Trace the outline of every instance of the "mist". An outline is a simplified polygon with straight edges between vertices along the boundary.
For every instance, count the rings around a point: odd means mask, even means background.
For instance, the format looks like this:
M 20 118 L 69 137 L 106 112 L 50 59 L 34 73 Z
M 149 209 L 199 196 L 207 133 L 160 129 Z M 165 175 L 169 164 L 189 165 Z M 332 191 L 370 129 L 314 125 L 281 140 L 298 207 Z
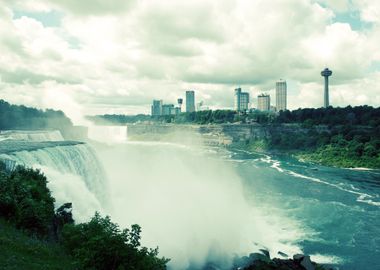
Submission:
M 246 255 L 260 248 L 267 248 L 272 251 L 284 250 L 290 252 L 298 252 L 298 247 L 285 247 L 278 232 L 280 231 L 272 221 L 271 226 L 260 209 L 255 209 L 245 201 L 242 183 L 232 163 L 224 161 L 209 149 L 203 147 L 202 142 L 197 135 L 181 133 L 172 135 L 171 141 L 166 135 L 165 142 L 152 141 L 128 142 L 98 146 L 97 151 L 108 176 L 112 208 L 109 213 L 113 219 L 123 227 L 136 223 L 142 226 L 142 243 L 149 247 L 159 246 L 160 255 L 171 258 L 169 267 L 173 269 L 199 269 L 206 263 L 211 262 L 227 268 L 231 263 L 234 255 Z M 177 142 L 181 138 L 182 143 Z

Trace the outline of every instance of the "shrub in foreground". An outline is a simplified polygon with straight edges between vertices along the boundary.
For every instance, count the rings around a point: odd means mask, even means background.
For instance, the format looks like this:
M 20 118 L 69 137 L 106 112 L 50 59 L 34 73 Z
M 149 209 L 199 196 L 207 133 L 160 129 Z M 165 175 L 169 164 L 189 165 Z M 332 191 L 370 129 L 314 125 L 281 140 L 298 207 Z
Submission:
M 140 237 L 141 229 L 139 225 L 134 225 L 130 229 L 121 230 L 117 224 L 111 222 L 109 217 L 102 218 L 97 212 L 92 220 L 86 223 L 76 225 L 72 224 L 65 225 L 62 234 L 63 244 L 69 253 L 74 257 L 78 264 L 77 267 L 84 269 L 109 270 L 155 270 L 166 269 L 166 263 L 170 260 L 158 257 L 158 249 L 150 249 L 140 246 Z
M 15 224 L 17 228 L 23 229 L 42 237 L 46 237 L 51 229 L 52 221 L 54 217 L 54 199 L 51 195 L 50 190 L 46 187 L 47 179 L 40 171 L 19 166 L 12 172 L 6 172 L 4 169 L 4 163 L 0 169 L 0 215 Z

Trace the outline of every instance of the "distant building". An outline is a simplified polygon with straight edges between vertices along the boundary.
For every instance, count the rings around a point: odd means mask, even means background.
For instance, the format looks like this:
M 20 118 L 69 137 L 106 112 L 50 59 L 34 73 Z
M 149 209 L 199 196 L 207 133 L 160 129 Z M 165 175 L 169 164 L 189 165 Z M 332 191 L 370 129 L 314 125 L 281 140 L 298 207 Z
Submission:
M 162 108 L 163 104 L 162 100 L 153 100 L 153 105 L 151 107 L 151 115 L 154 116 L 158 116 L 162 115 Z
M 277 82 L 276 83 L 276 110 L 279 111 L 285 111 L 287 108 L 287 85 L 286 81 L 281 80 Z
M 249 93 L 247 92 L 242 92 L 241 88 L 237 88 L 236 90 L 235 88 L 234 105 L 234 109 L 237 111 L 247 111 L 249 108 Z
M 270 111 L 270 96 L 268 95 L 262 94 L 258 96 L 258 110 L 263 111 Z
M 173 110 L 175 109 L 173 104 L 165 104 L 163 105 L 162 106 L 162 115 L 171 115 Z
M 195 112 L 195 95 L 194 91 L 186 91 L 186 112 Z
M 171 108 L 170 109 L 170 115 L 177 115 L 181 113 L 181 108 L 179 107 L 173 107 Z

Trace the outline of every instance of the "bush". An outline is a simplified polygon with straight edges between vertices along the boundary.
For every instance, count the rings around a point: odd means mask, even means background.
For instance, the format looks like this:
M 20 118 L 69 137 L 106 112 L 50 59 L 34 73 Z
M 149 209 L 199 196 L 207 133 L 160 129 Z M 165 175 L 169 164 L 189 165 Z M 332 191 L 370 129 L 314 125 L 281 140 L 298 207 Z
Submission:
M 28 231 L 39 236 L 46 237 L 51 229 L 51 225 L 54 215 L 54 199 L 51 195 L 50 190 L 46 187 L 47 179 L 40 171 L 18 166 L 12 173 L 6 173 L 5 170 L 1 170 L 0 175 L 0 215 L 15 223 L 16 227 L 27 230 Z
M 90 222 L 77 225 L 65 225 L 62 233 L 63 245 L 72 255 L 77 261 L 79 268 L 87 269 L 106 270 L 138 270 L 155 270 L 166 269 L 166 264 L 169 260 L 157 257 L 158 253 L 158 249 L 148 249 L 144 247 L 140 247 L 140 238 L 141 228 L 137 225 L 133 225 L 131 229 L 120 230 L 118 225 L 111 222 L 109 217 L 102 218 L 97 212 Z

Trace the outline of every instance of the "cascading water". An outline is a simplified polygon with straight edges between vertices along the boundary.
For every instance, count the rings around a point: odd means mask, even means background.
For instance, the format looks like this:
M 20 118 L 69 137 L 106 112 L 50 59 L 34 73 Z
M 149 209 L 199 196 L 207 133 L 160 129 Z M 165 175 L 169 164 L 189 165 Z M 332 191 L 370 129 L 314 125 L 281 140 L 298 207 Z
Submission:
M 27 141 L 35 141 L 33 142 L 41 141 L 39 142 L 46 141 L 64 141 L 64 139 L 61 133 L 57 130 L 47 131 L 43 130 L 39 131 L 20 131 L 8 130 L 6 131 L 1 131 L 0 136 L 0 141 L 5 140 Z
M 73 212 L 74 218 L 78 221 L 82 221 L 87 219 L 94 214 L 95 211 L 101 211 L 108 205 L 107 201 L 107 183 L 105 174 L 102 166 L 98 160 L 94 151 L 91 147 L 85 144 L 77 144 L 76 145 L 49 147 L 40 149 L 33 151 L 18 151 L 0 155 L 0 159 L 14 161 L 18 164 L 40 169 L 47 177 L 49 182 L 48 185 L 56 199 L 56 206 L 68 202 L 72 202 L 74 206 Z

